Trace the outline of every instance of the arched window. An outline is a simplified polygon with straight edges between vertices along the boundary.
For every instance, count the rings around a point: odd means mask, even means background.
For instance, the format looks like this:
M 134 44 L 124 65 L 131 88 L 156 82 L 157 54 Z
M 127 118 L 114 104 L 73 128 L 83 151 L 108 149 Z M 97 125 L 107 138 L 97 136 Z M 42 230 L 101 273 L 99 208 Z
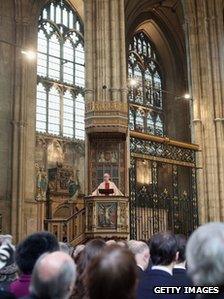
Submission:
M 44 7 L 39 18 L 38 37 L 37 74 L 38 78 L 37 91 L 36 124 L 36 130 L 40 132 L 73 138 L 84 139 L 84 98 L 83 94 L 84 84 L 84 55 L 83 32 L 83 25 L 77 13 L 68 6 L 64 0 L 58 1 L 51 1 Z
M 130 129 L 152 134 L 163 136 L 164 134 L 163 107 L 163 96 L 162 89 L 163 83 L 160 66 L 158 62 L 158 55 L 155 50 L 154 46 L 150 40 L 144 32 L 137 32 L 134 36 L 129 46 L 128 73 L 130 85 L 129 90 L 129 102 L 132 119 L 129 119 Z M 140 111 L 145 110 L 144 118 L 143 120 Z M 141 118 L 141 124 L 139 123 Z M 134 122 L 134 128 L 132 127 Z M 135 119 L 135 122 L 132 120 Z

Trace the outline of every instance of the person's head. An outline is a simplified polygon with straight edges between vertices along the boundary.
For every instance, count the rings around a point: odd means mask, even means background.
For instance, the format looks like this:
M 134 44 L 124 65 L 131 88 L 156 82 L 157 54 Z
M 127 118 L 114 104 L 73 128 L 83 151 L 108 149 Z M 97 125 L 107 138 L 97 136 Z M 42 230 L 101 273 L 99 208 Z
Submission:
M 128 249 L 128 246 L 127 241 L 123 240 L 119 240 L 119 242 L 118 240 L 116 244 L 127 249 Z
M 150 254 L 151 260 L 153 265 L 158 265 L 169 266 L 174 263 L 177 257 L 177 244 L 176 240 L 175 235 L 170 232 L 162 232 L 164 233 L 159 233 L 152 236 L 150 244 Z
M 105 182 L 109 182 L 110 178 L 110 174 L 106 173 L 105 173 L 103 177 L 103 178 Z
M 90 299 L 98 299 L 102 298 L 113 299 L 130 299 L 135 298 L 135 290 L 137 277 L 136 268 L 136 263 L 133 255 L 129 250 L 116 245 L 105 248 L 101 255 L 92 260 L 89 266 L 87 271 L 86 282 L 88 294 Z
M 185 235 L 181 234 L 178 234 L 174 237 L 176 237 L 177 244 L 178 258 L 176 262 L 177 264 L 184 263 L 186 261 L 185 250 L 186 252 L 187 239 Z
M 76 267 L 73 260 L 67 253 L 61 251 L 57 251 L 52 253 L 48 253 L 41 256 L 37 261 L 34 268 L 30 288 L 30 292 L 38 298 L 59 299 L 66 299 L 70 297 L 72 293 L 76 277 Z
M 224 223 L 220 223 L 209 223 L 202 226 L 197 229 L 190 237 L 187 245 L 186 252 L 186 259 L 187 261 L 189 274 L 195 285 L 210 286 L 219 286 L 224 285 Z
M 20 271 L 24 274 L 31 274 L 34 266 L 37 260 L 43 253 L 56 251 L 59 250 L 59 245 L 54 235 L 48 232 L 39 232 L 30 235 L 24 240 L 20 243 L 16 249 L 15 260 L 18 267 Z
M 108 246 L 115 245 L 118 243 L 114 240 L 112 239 L 107 241 L 106 242 L 107 247 Z
M 128 242 L 128 246 L 132 253 L 134 254 L 137 265 L 141 267 L 144 270 L 148 267 L 150 254 L 149 252 L 149 248 L 147 244 L 145 242 L 133 240 L 131 240 Z
M 73 254 L 73 257 L 76 263 L 76 259 L 80 254 L 85 247 L 85 245 L 83 244 L 79 244 L 81 245 L 77 245 L 74 250 L 72 256 Z
M 59 242 L 59 247 L 60 251 L 62 251 L 68 254 L 70 254 L 70 250 L 69 246 L 65 243 L 63 242 Z
M 100 239 L 94 239 L 90 241 L 85 245 L 85 247 L 81 253 L 85 264 L 85 267 L 87 267 L 87 266 L 92 259 L 97 256 L 101 253 L 106 244 L 104 240 Z
M 86 289 L 84 285 L 84 281 L 83 281 L 89 264 L 93 258 L 98 256 L 102 251 L 106 245 L 105 241 L 101 239 L 95 239 L 90 241 L 86 244 L 84 249 L 80 252 L 75 260 L 77 266 L 77 270 L 78 276 L 75 287 L 75 295 L 78 297 L 84 297 L 86 292 Z

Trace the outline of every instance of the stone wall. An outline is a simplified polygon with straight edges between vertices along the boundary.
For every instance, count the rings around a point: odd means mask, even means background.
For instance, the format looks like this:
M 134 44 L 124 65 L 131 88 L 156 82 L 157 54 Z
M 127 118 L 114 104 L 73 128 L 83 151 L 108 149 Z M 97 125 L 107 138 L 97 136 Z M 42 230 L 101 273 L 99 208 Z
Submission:
M 1 130 L 0 147 L 0 158 L 1 162 L 0 173 L 0 214 L 2 214 L 2 232 L 7 233 L 11 232 L 16 242 L 25 235 L 39 229 L 37 219 L 39 209 L 35 200 L 36 180 L 36 173 L 35 167 L 36 157 L 40 158 L 43 154 L 36 146 L 35 117 L 36 97 L 36 61 L 27 60 L 21 53 L 21 49 L 31 49 L 36 51 L 37 43 L 37 30 L 38 18 L 41 8 L 47 1 L 43 0 L 37 1 L 23 0 L 7 1 L 1 0 L 0 3 L 0 110 L 0 126 Z M 68 151 L 66 145 L 66 155 L 71 157 L 66 159 L 75 169 L 80 168 L 80 180 L 83 180 L 83 156 L 74 148 Z M 70 4 L 77 9 L 80 16 L 83 16 L 83 4 L 81 0 L 70 0 Z M 70 151 L 74 152 L 73 157 Z

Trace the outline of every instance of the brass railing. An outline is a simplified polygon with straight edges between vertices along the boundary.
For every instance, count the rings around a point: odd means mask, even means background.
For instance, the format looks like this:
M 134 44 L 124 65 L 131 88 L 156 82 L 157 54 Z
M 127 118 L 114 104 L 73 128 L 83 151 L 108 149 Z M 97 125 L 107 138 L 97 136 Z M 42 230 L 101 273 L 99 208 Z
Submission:
M 63 242 L 67 242 L 73 245 L 75 245 L 81 243 L 85 238 L 85 208 L 84 208 L 65 219 L 46 219 L 45 222 L 45 228 L 52 233 L 57 237 L 58 241 Z

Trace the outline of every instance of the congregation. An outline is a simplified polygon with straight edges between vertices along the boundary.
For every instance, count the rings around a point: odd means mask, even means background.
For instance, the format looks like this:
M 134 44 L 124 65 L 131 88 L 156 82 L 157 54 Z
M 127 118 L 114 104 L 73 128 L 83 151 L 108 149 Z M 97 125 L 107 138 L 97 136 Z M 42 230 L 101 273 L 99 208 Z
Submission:
M 170 232 L 163 232 L 155 234 L 148 242 L 132 240 L 127 241 L 121 240 L 111 240 L 95 239 L 89 240 L 86 244 L 78 245 L 74 248 L 67 244 L 58 242 L 53 234 L 46 232 L 38 232 L 28 236 L 18 246 L 14 246 L 10 235 L 0 235 L 1 244 L 0 251 L 0 298 L 65 299 L 69 298 L 82 299 L 147 299 L 162 298 L 166 299 L 173 298 L 222 298 L 222 287 L 224 283 L 224 253 L 223 249 L 224 223 L 208 223 L 200 227 L 192 233 L 188 240 L 184 235 L 175 235 Z

